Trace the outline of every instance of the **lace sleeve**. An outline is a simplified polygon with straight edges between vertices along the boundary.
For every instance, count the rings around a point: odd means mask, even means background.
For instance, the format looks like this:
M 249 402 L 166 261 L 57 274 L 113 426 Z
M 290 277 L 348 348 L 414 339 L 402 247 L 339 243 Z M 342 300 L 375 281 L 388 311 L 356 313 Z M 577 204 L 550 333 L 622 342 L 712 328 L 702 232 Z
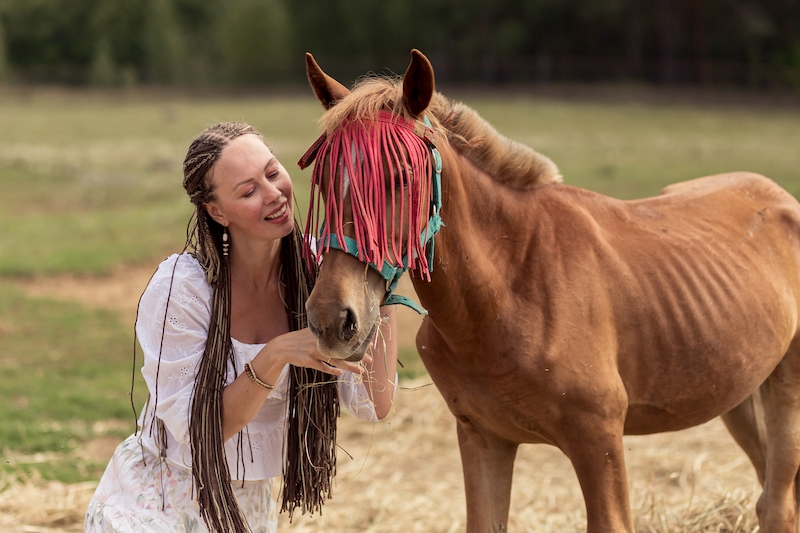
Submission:
M 341 404 L 355 416 L 359 419 L 374 422 L 379 421 L 372 401 L 369 396 L 367 389 L 368 386 L 378 386 L 375 384 L 369 384 L 364 382 L 361 377 L 349 372 L 345 372 L 338 381 L 338 387 Z M 396 392 L 398 379 L 396 373 L 394 381 L 395 387 L 394 391 Z
M 155 408 L 155 415 L 162 421 L 178 442 L 189 443 L 188 426 L 191 401 L 197 368 L 205 347 L 210 317 L 211 289 L 198 262 L 188 254 L 172 255 L 161 264 L 144 293 L 140 303 L 136 331 L 144 356 L 142 372 Z
M 378 418 L 375 411 L 374 405 L 368 394 L 365 383 L 361 379 L 361 377 L 349 372 L 345 371 L 337 382 L 341 404 L 357 418 L 363 420 L 377 422 Z

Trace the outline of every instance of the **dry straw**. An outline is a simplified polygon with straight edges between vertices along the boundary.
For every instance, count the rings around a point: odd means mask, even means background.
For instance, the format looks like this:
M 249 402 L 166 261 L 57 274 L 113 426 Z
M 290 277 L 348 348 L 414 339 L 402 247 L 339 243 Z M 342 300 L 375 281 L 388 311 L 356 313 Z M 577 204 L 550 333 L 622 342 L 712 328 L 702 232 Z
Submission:
M 338 443 L 352 458 L 340 454 L 335 494 L 322 515 L 296 517 L 291 525 L 283 519 L 278 531 L 289 533 L 353 533 L 462 532 L 465 528 L 464 494 L 455 431 L 455 422 L 438 392 L 424 380 L 402 382 L 395 404 L 395 412 L 382 424 L 367 424 L 344 413 L 339 422 Z M 760 491 L 751 465 L 726 432 L 722 423 L 717 419 L 701 427 L 676 433 L 626 438 L 626 450 L 636 531 L 640 533 L 757 532 L 754 506 Z M 515 472 L 509 531 L 547 533 L 576 533 L 585 531 L 585 516 L 582 497 L 570 463 L 557 449 L 543 445 L 520 446 Z M 82 531 L 83 517 L 94 485 L 66 485 L 21 475 L 0 477 L 0 530 L 10 533 L 35 532 L 61 533 Z

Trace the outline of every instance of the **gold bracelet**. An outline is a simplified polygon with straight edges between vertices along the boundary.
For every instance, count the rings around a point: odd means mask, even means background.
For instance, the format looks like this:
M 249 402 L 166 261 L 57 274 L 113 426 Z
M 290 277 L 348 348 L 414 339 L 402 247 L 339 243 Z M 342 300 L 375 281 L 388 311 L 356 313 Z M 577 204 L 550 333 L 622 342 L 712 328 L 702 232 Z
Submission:
M 244 364 L 244 371 L 254 383 L 265 389 L 270 390 L 274 390 L 275 386 L 267 383 L 259 379 L 256 374 L 249 362 Z

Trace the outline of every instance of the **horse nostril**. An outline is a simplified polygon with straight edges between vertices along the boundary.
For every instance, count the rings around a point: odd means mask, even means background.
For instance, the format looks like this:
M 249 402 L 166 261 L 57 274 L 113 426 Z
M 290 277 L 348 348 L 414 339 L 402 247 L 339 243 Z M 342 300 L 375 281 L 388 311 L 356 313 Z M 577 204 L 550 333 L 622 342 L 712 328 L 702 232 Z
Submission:
M 350 308 L 340 311 L 340 321 L 339 336 L 340 340 L 347 342 L 351 340 L 358 330 L 358 326 L 355 314 Z
M 321 334 L 321 330 L 316 326 L 310 322 L 308 324 L 309 329 L 311 332 L 315 337 L 319 338 Z

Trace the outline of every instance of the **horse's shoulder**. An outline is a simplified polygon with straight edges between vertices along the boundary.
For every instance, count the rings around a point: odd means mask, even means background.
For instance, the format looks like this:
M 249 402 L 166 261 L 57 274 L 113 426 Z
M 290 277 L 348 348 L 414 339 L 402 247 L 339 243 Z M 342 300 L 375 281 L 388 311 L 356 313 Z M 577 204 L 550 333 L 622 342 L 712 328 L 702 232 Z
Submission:
M 532 194 L 536 195 L 542 208 L 554 211 L 571 211 L 588 215 L 596 211 L 601 211 L 625 209 L 625 201 L 595 191 L 561 183 L 553 183 L 540 186 L 531 190 Z
M 606 232 L 617 225 L 623 225 L 633 216 L 627 202 L 591 190 L 560 183 L 556 183 L 541 186 L 529 193 L 536 197 L 535 210 L 538 219 L 546 219 L 548 224 L 557 227 L 556 233 L 562 236 L 569 235 L 569 239 L 563 240 L 559 246 L 569 246 L 576 245 L 580 248 L 587 240 L 594 241 L 603 240 Z

